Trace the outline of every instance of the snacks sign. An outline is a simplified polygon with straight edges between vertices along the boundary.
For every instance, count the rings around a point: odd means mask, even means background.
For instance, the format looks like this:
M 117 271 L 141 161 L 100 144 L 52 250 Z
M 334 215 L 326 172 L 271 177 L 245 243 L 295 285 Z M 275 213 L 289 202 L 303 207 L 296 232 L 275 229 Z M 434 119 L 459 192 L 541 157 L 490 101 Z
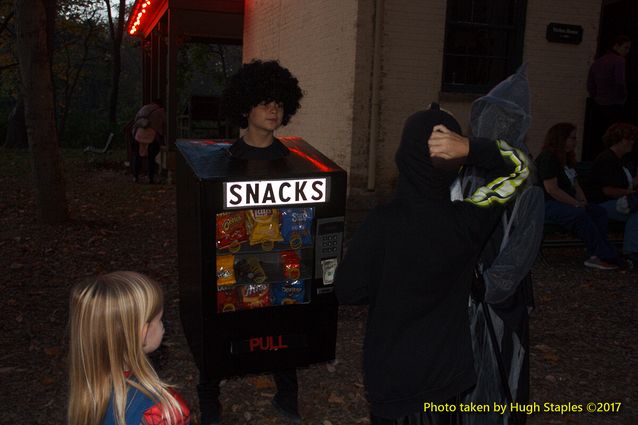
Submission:
M 281 205 L 291 205 L 317 203 L 326 203 L 329 198 L 329 182 L 327 178 L 315 178 L 284 180 L 249 181 L 235 182 L 224 182 L 224 209 L 259 207 Z

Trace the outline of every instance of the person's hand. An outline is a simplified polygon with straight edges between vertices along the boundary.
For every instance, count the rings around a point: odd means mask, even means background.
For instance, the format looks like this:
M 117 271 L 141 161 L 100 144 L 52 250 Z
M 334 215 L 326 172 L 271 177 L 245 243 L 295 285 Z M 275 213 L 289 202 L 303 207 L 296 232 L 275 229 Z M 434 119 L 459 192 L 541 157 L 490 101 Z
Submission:
M 435 125 L 428 141 L 429 148 L 431 157 L 444 159 L 446 160 L 462 158 L 467 156 L 469 152 L 469 139 L 461 136 L 453 132 L 443 125 Z

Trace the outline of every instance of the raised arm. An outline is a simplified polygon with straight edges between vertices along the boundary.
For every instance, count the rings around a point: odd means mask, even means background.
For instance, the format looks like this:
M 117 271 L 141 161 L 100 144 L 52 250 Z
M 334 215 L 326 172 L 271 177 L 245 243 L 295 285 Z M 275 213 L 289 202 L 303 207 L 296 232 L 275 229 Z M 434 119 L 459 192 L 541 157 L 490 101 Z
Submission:
M 483 186 L 479 187 L 472 195 L 465 199 L 465 201 L 481 207 L 485 207 L 494 204 L 502 205 L 506 203 L 514 197 L 518 188 L 526 181 L 529 176 L 529 160 L 527 156 L 519 150 L 512 147 L 504 141 L 499 140 L 494 142 L 486 139 L 479 139 L 471 145 L 470 154 L 466 163 L 469 164 L 477 165 L 485 160 L 484 158 L 492 158 L 496 155 L 500 155 L 506 167 L 501 175 L 490 180 Z M 496 164 L 494 168 L 499 168 Z M 509 167 L 509 172 L 505 171 Z M 476 161 L 477 164 L 472 164 Z
M 472 165 L 490 170 L 497 175 L 487 179 L 488 183 L 480 187 L 469 197 L 464 200 L 479 206 L 488 206 L 492 204 L 504 204 L 514 196 L 518 187 L 525 182 L 529 175 L 529 160 L 525 154 L 503 141 L 493 141 L 486 139 L 476 139 L 470 140 L 451 131 L 442 125 L 436 125 L 428 142 L 431 156 L 448 160 L 466 157 L 465 164 Z

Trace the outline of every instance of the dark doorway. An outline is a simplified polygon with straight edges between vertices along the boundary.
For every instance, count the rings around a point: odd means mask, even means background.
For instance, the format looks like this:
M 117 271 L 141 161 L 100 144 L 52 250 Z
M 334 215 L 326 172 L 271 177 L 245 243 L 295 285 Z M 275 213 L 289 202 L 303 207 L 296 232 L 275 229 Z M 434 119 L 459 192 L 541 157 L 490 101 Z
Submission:
M 238 44 L 222 44 L 210 39 L 187 39 L 179 51 L 177 61 L 177 138 L 222 139 L 238 137 L 239 129 L 231 126 L 225 118 L 220 103 L 221 95 L 227 79 L 241 67 L 242 61 L 242 46 Z
M 602 5 L 596 58 L 604 55 L 617 35 L 626 35 L 632 39 L 632 47 L 626 59 L 626 77 L 628 92 L 628 96 L 625 106 L 626 119 L 638 125 L 638 0 L 604 0 Z M 588 99 L 583 136 L 583 160 L 591 161 L 602 148 L 602 143 L 598 136 L 593 135 L 598 132 L 593 130 L 595 118 L 591 99 Z
M 614 37 L 621 34 L 629 36 L 632 40 L 632 48 L 626 58 L 626 76 L 629 94 L 626 105 L 631 117 L 634 122 L 638 122 L 638 1 L 634 0 L 622 0 L 618 1 L 604 1 L 603 5 L 597 52 L 597 57 L 605 53 L 606 48 L 612 42 Z

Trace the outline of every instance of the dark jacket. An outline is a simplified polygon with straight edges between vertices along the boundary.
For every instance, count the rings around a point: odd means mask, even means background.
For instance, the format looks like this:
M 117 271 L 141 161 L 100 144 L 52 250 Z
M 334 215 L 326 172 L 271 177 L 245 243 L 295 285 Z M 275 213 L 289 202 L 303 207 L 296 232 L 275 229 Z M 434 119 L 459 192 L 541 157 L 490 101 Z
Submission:
M 235 159 L 248 160 L 260 160 L 264 161 L 281 159 L 289 155 L 290 153 L 289 149 L 279 140 L 275 137 L 272 144 L 266 147 L 262 148 L 255 147 L 247 144 L 241 136 L 231 145 L 228 151 L 231 157 Z
M 606 149 L 598 155 L 593 164 L 591 174 L 591 184 L 588 194 L 588 198 L 591 202 L 600 203 L 613 199 L 604 194 L 603 188 L 608 187 L 624 189 L 629 189 L 633 186 L 633 182 L 629 180 L 625 171 L 623 161 L 610 149 Z
M 375 209 L 368 215 L 350 243 L 347 253 L 337 270 L 335 285 L 338 300 L 345 304 L 369 304 L 369 311 L 364 346 L 364 384 L 373 415 L 389 418 L 397 418 L 423 410 L 423 402 L 444 402 L 472 386 L 475 381 L 467 308 L 474 265 L 483 245 L 499 219 L 502 205 L 510 199 L 528 174 L 526 158 L 505 144 L 481 139 L 472 141 L 466 164 L 484 167 L 489 165 L 501 178 L 494 180 L 494 174 L 489 174 L 488 183 L 463 202 L 449 201 L 449 186 L 457 175 L 458 167 L 435 168 L 430 158 L 427 141 L 435 124 L 442 123 L 453 131 L 461 132 L 457 122 L 445 112 L 429 110 L 416 113 L 407 120 L 396 157 L 399 175 L 395 199 L 390 204 Z

